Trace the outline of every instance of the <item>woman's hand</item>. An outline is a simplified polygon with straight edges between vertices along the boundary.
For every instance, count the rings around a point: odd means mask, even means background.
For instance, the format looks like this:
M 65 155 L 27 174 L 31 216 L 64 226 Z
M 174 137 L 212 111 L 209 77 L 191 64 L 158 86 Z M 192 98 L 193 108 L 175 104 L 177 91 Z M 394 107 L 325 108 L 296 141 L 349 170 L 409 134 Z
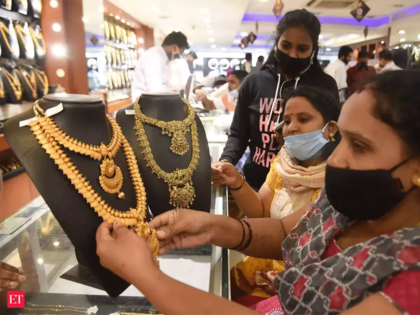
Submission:
M 145 240 L 139 236 L 132 230 L 130 230 L 121 223 L 120 222 L 116 222 L 112 225 L 104 221 L 99 227 L 96 234 L 97 250 L 97 255 L 99 256 L 101 265 L 127 281 L 128 282 L 132 283 L 133 272 L 149 272 L 149 271 L 157 268 L 157 264 L 153 257 L 153 253 Z M 113 229 L 111 234 L 112 227 Z
M 182 210 L 178 209 L 163 213 L 150 222 L 149 228 L 158 230 L 156 234 L 160 242 L 160 250 L 159 254 L 161 255 L 171 250 L 185 248 L 197 247 L 211 242 L 212 234 L 212 222 L 213 215 L 203 212 L 192 210 Z
M 235 187 L 233 188 L 240 186 L 243 180 L 243 177 L 239 173 L 235 167 L 235 166 L 230 163 L 226 162 L 219 162 L 212 164 L 211 168 L 212 180 L 213 186 L 218 186 L 225 185 Z
M 0 262 L 0 292 L 4 289 L 15 289 L 19 284 L 20 283 L 24 282 L 26 278 L 25 278 L 23 270 L 17 268 L 7 264 L 3 262 Z

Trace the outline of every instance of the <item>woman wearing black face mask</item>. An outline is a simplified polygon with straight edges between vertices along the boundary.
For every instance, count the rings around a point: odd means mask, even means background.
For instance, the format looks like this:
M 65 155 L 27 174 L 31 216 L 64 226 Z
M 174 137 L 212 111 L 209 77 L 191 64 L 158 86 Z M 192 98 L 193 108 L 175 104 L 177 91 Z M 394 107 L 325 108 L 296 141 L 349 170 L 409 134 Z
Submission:
M 283 260 L 286 270 L 275 277 L 274 286 L 279 295 L 252 306 L 258 313 L 294 315 L 307 314 L 347 315 L 400 314 L 417 314 L 420 308 L 418 291 L 420 279 L 420 95 L 417 90 L 420 85 L 420 71 L 398 71 L 374 77 L 366 87 L 358 91 L 344 104 L 338 123 L 343 139 L 328 160 L 325 189 L 314 204 L 280 220 L 270 218 L 239 221 L 231 218 L 189 210 L 174 210 L 157 217 L 150 223 L 150 228 L 156 228 L 161 247 L 160 254 L 172 249 L 191 247 L 209 243 L 228 248 L 236 248 L 248 256 Z M 146 242 L 120 224 L 110 235 L 110 225 L 104 223 L 97 232 L 97 251 L 103 265 L 140 289 L 145 295 L 162 313 L 191 314 L 258 314 L 252 310 L 177 282 L 164 275 L 154 263 L 152 253 Z
M 324 73 L 317 59 L 318 49 L 318 40 L 321 28 L 318 20 L 315 15 L 305 10 L 297 10 L 286 13 L 278 25 L 275 46 L 275 53 L 273 52 L 261 70 L 249 75 L 242 84 L 228 141 L 220 159 L 236 165 L 249 145 L 250 155 L 245 164 L 243 170 L 249 184 L 254 190 L 258 191 L 264 183 L 271 164 L 279 151 L 280 147 L 272 130 L 280 110 L 280 101 L 288 91 L 292 91 L 300 84 L 321 87 L 330 91 L 338 99 L 337 84 L 333 78 Z M 220 181 L 221 174 L 218 169 L 220 165 L 216 163 L 213 167 L 213 181 L 223 185 Z

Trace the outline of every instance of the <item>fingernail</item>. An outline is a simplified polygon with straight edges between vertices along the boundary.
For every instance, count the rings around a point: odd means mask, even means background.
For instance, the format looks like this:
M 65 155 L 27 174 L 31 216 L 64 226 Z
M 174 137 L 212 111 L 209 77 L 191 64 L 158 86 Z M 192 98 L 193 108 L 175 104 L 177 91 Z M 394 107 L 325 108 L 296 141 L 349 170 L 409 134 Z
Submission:
M 18 273 L 23 275 L 24 273 L 24 272 L 21 268 L 20 270 L 19 268 Z
M 114 221 L 114 226 L 120 226 L 123 224 L 121 222 L 117 221 L 115 223 Z
M 11 287 L 9 288 L 16 288 L 17 287 L 19 283 L 17 282 L 12 281 L 12 283 L 11 281 L 9 286 Z
M 158 230 L 156 233 L 156 234 L 158 238 L 162 238 L 162 239 L 166 237 L 166 232 L 162 230 Z
M 24 276 L 19 276 L 18 279 L 19 282 L 24 282 L 26 279 L 26 277 Z

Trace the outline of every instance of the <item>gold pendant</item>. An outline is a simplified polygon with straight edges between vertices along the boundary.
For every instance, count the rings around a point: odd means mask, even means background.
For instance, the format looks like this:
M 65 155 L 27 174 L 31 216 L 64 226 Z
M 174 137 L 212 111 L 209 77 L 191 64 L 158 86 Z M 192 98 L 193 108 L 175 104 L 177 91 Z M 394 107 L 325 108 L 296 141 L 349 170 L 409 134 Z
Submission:
M 124 193 L 119 193 L 123 183 L 123 178 L 121 170 L 118 166 L 116 166 L 113 160 L 109 159 L 104 159 L 100 166 L 101 170 L 101 174 L 99 178 L 100 184 L 103 189 L 108 193 L 113 194 L 118 193 L 118 198 L 124 198 Z
M 196 196 L 195 194 L 195 190 L 191 182 L 187 182 L 186 184 L 182 185 L 169 185 L 170 197 L 170 204 L 176 207 L 177 208 L 189 208 L 193 203 Z
M 170 149 L 172 152 L 178 155 L 182 156 L 187 152 L 188 152 L 190 146 L 189 145 L 186 138 L 186 131 L 188 130 L 180 130 L 182 131 L 178 131 L 174 132 L 172 137 Z
M 153 256 L 155 257 L 158 255 L 159 251 L 159 241 L 157 238 L 155 229 L 151 229 L 149 228 L 149 224 L 147 222 L 143 222 L 139 224 L 138 224 L 136 229 L 135 230 L 137 234 L 147 241 L 148 241 L 149 236 L 151 235 L 151 239 L 148 243 L 149 247 L 151 248 L 153 252 Z

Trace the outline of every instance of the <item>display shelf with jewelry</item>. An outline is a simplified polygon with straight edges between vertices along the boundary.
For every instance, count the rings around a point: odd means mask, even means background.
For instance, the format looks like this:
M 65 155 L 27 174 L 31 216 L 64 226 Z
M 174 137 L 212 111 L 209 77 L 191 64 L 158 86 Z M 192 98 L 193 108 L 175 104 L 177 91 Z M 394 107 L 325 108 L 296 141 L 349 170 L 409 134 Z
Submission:
M 24 15 L 27 15 L 28 13 L 28 1 L 30 0 L 11 0 L 12 2 L 12 10 Z
M 35 57 L 38 63 L 42 64 L 45 58 L 46 50 L 46 46 L 42 32 L 40 25 L 35 22 L 29 26 L 29 31 L 31 35 L 34 44 L 35 52 Z
M 37 84 L 35 72 L 33 67 L 29 65 L 18 65 L 16 68 L 18 77 L 19 77 L 21 83 L 23 95 L 22 96 L 24 100 L 29 101 L 33 101 L 37 100 L 38 96 L 37 89 Z
M 0 17 L 8 18 L 9 19 L 16 20 L 29 23 L 33 21 L 33 17 L 29 15 L 24 15 L 17 12 L 11 10 L 13 0 L 1 0 L 0 3 L 1 4 L 0 9 Z
M 194 110 L 188 102 L 184 99 L 182 100 L 187 108 L 187 117 L 182 121 L 174 121 L 166 122 L 145 116 L 142 112 L 138 97 L 134 105 L 135 115 L 135 128 L 143 155 L 147 165 L 157 177 L 165 181 L 169 185 L 170 204 L 177 208 L 189 208 L 193 203 L 196 196 L 192 180 L 192 176 L 198 165 L 200 154 L 197 127 Z M 147 135 L 144 128 L 144 123 L 154 125 L 162 130 L 162 134 L 166 134 L 172 138 L 171 145 L 169 150 L 178 155 L 184 155 L 190 148 L 186 139 L 186 135 L 190 128 L 191 135 L 192 151 L 191 161 L 186 169 L 177 169 L 169 173 L 164 171 L 156 162 L 152 153 Z
M 13 25 L 13 21 L 8 19 L 0 18 L 0 31 L 1 53 L 1 57 L 4 58 L 16 60 L 19 59 L 20 53 L 19 45 L 15 29 Z
M 35 53 L 33 40 L 29 31 L 29 28 L 28 23 L 20 23 L 16 21 L 15 22 L 15 28 L 18 40 L 20 51 L 20 58 L 22 59 L 31 60 L 35 58 Z
M 20 104 L 22 101 L 22 88 L 21 83 L 18 76 L 17 71 L 15 68 L 9 65 L 0 65 L 0 76 L 6 92 L 7 98 L 8 103 L 16 104 Z

